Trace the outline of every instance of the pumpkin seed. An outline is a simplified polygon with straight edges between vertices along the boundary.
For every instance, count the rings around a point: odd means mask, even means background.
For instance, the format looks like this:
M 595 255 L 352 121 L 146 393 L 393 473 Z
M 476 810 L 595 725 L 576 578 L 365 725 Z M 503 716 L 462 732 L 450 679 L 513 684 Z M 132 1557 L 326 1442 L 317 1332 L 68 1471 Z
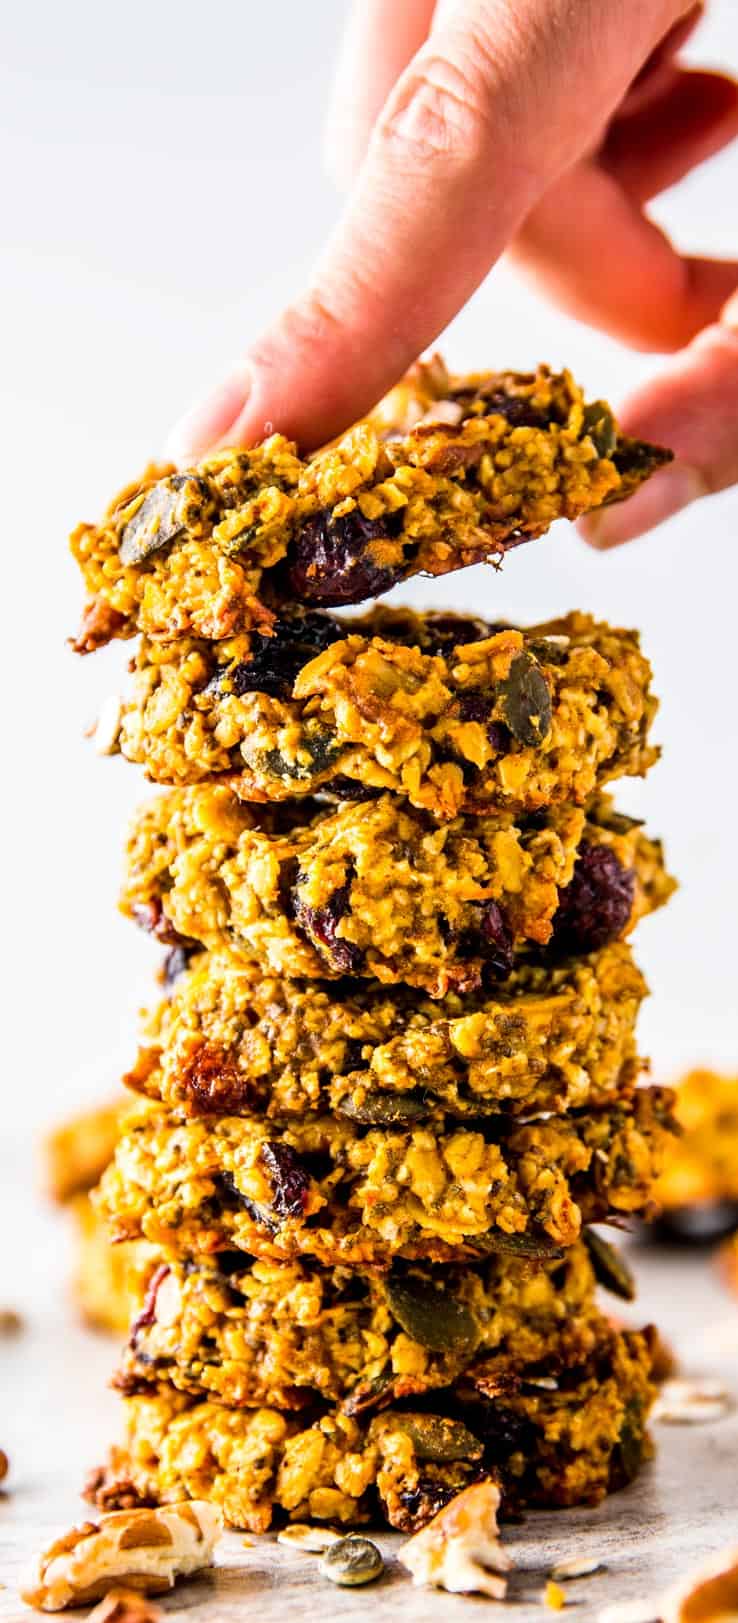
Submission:
M 585 1228 L 582 1235 L 598 1283 L 613 1294 L 629 1302 L 635 1299 L 636 1287 L 632 1272 L 620 1254 L 600 1235 L 592 1229 Z
M 395 1093 L 376 1090 L 365 1093 L 359 1103 L 349 1094 L 338 1105 L 339 1113 L 358 1123 L 379 1126 L 401 1125 L 427 1119 L 430 1112 L 425 1096 L 417 1092 Z
M 535 747 L 540 744 L 550 731 L 552 716 L 551 692 L 536 660 L 527 652 L 520 652 L 512 661 L 508 675 L 498 686 L 497 698 L 502 717 L 517 741 L 525 746 Z
M 320 1560 L 319 1567 L 321 1574 L 336 1584 L 344 1586 L 359 1586 L 376 1580 L 384 1570 L 384 1564 L 380 1549 L 371 1541 L 361 1536 L 351 1535 L 334 1542 Z
M 285 781 L 308 782 L 335 765 L 341 754 L 342 747 L 337 742 L 334 734 L 327 730 L 303 735 L 300 740 L 300 754 L 308 759 L 286 759 L 276 747 L 263 752 L 252 752 L 246 739 L 242 745 L 242 753 L 249 764 L 268 775 Z
M 357 1385 L 341 1405 L 342 1412 L 349 1416 L 364 1413 L 373 1408 L 381 1406 L 383 1400 L 389 1401 L 394 1392 L 395 1376 L 391 1369 L 382 1372 L 373 1379 Z
M 616 1453 L 626 1482 L 631 1482 L 637 1476 L 643 1462 L 644 1446 L 644 1435 L 641 1411 L 637 1405 L 629 1404 L 626 1407 L 617 1445 Z
M 312 1524 L 294 1523 L 279 1531 L 276 1541 L 310 1553 L 324 1553 L 336 1543 L 341 1541 L 342 1535 L 327 1527 Z
M 418 1459 L 439 1462 L 447 1462 L 459 1460 L 472 1461 L 479 1459 L 483 1453 L 483 1445 L 467 1428 L 461 1421 L 431 1414 L 398 1412 L 391 1415 L 393 1429 L 406 1433 L 411 1439 Z
M 564 1257 L 564 1251 L 547 1236 L 530 1232 L 509 1234 L 499 1229 L 494 1229 L 483 1235 L 466 1237 L 466 1243 L 484 1254 L 495 1253 L 541 1260 L 556 1260 Z
M 122 531 L 119 549 L 120 560 L 126 566 L 136 565 L 180 536 L 185 528 L 185 513 L 188 502 L 194 499 L 201 503 L 202 495 L 198 481 L 187 475 L 173 475 L 157 482 L 147 493 L 137 510 Z
M 606 402 L 599 400 L 588 404 L 583 410 L 583 429 L 591 438 L 599 457 L 610 457 L 617 444 L 617 430 L 612 413 Z
M 420 1278 L 409 1276 L 401 1280 L 388 1278 L 385 1287 L 389 1309 L 404 1331 L 422 1346 L 432 1351 L 473 1351 L 481 1338 L 481 1329 L 472 1312 L 461 1302 L 445 1290 L 439 1290 Z

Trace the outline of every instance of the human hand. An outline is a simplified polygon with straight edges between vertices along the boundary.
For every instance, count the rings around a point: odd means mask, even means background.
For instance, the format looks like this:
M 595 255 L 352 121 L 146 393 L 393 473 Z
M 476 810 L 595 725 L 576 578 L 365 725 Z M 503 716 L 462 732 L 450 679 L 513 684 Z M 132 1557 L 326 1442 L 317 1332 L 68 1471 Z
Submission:
M 738 265 L 680 256 L 643 212 L 647 201 L 728 142 L 738 132 L 738 91 L 724 76 L 681 70 L 674 58 L 702 9 L 677 0 L 620 0 L 605 7 L 586 0 L 402 0 L 356 0 L 340 66 L 329 136 L 331 150 L 355 177 L 346 209 L 305 293 L 256 344 L 224 385 L 175 430 L 173 451 L 183 461 L 218 443 L 248 443 L 261 437 L 268 421 L 309 449 L 344 428 L 378 399 L 459 310 L 507 246 L 522 268 L 571 312 L 642 348 L 678 350 L 708 325 L 665 378 L 630 403 L 627 428 L 671 443 L 688 459 L 657 476 L 621 513 L 630 534 L 657 521 L 658 502 L 669 512 L 699 491 L 738 476 L 735 426 L 715 435 L 710 403 L 716 383 L 724 396 L 729 373 L 734 425 L 738 420 L 738 333 L 711 325 L 738 281 Z M 609 545 L 622 516 L 614 508 L 591 522 L 590 538 Z M 705 396 L 706 409 L 693 412 L 689 401 Z M 651 501 L 638 524 L 635 503 Z M 652 421 L 668 423 L 657 435 Z

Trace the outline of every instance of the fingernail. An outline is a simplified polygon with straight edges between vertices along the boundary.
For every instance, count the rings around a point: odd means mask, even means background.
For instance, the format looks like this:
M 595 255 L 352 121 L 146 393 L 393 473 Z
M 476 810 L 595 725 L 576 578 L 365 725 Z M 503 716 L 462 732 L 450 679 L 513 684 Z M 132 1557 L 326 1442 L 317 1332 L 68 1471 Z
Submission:
M 631 497 L 624 502 L 600 509 L 579 521 L 579 529 L 589 544 L 603 550 L 615 547 L 652 529 L 696 500 L 708 493 L 708 485 L 701 471 L 685 463 L 677 462 L 659 471 Z
M 170 433 L 167 443 L 168 455 L 177 463 L 187 462 L 203 454 L 228 438 L 228 432 L 239 416 L 249 396 L 251 385 L 249 370 L 244 366 L 220 384 L 206 399 L 198 403 L 182 416 Z
M 720 313 L 720 321 L 725 325 L 729 327 L 738 329 L 738 290 L 731 296 L 723 307 Z

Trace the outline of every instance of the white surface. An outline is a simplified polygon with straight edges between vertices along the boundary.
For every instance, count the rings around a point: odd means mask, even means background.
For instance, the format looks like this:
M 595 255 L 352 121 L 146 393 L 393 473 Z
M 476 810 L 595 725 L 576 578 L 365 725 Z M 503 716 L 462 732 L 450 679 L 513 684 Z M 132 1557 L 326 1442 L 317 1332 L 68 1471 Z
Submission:
M 577 1623 L 594 1623 L 602 1607 L 628 1599 L 650 1598 L 707 1556 L 738 1539 L 735 1486 L 738 1439 L 738 1300 L 731 1298 L 705 1254 L 668 1253 L 659 1257 L 640 1251 L 635 1254 L 642 1305 L 626 1312 L 631 1323 L 655 1316 L 692 1374 L 717 1378 L 734 1397 L 733 1411 L 711 1424 L 654 1427 L 659 1453 L 634 1485 L 592 1509 L 529 1514 L 521 1525 L 504 1528 L 503 1539 L 515 1563 L 509 1591 L 515 1623 L 542 1623 L 541 1592 L 553 1562 L 587 1556 L 604 1561 L 607 1571 L 565 1586 L 568 1603 L 576 1606 Z M 113 1340 L 78 1329 L 63 1298 L 57 1272 L 48 1260 L 31 1275 L 20 1252 L 9 1270 L 12 1301 L 28 1315 L 24 1334 L 0 1344 L 2 1395 L 0 1442 L 11 1459 L 7 1498 L 0 1500 L 0 1617 L 3 1623 L 27 1623 L 32 1616 L 18 1601 L 17 1586 L 22 1568 L 55 1536 L 91 1513 L 77 1497 L 88 1468 L 100 1462 L 120 1426 L 118 1401 L 105 1385 L 118 1353 Z M 369 1591 L 336 1590 L 319 1577 L 316 1557 L 301 1556 L 266 1538 L 253 1538 L 245 1549 L 240 1535 L 230 1533 L 218 1551 L 218 1572 L 196 1583 L 181 1585 L 164 1605 L 167 1616 L 207 1623 L 240 1623 L 255 1616 L 264 1623 L 311 1615 L 334 1619 L 378 1618 L 383 1623 L 470 1622 L 485 1603 L 414 1590 L 395 1558 L 399 1536 L 378 1537 L 388 1561 L 386 1577 Z M 24 1250 L 41 1257 L 50 1226 L 36 1213 L 24 1238 Z M 0 1223 L 6 1233 L 16 1210 L 17 1190 L 14 1179 L 0 1191 Z

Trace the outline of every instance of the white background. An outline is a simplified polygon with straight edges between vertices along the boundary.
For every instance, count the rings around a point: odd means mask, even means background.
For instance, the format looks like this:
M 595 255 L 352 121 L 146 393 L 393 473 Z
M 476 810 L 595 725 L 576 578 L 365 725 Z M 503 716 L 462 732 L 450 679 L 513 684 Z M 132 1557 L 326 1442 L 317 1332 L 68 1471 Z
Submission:
M 148 995 L 153 954 L 144 938 L 115 913 L 125 817 L 147 788 L 130 765 L 98 759 L 81 735 L 105 693 L 119 684 L 125 650 L 79 660 L 64 646 L 78 619 L 80 592 L 65 538 L 77 518 L 94 518 L 113 491 L 157 452 L 172 418 L 214 379 L 303 278 L 336 212 L 337 200 L 321 169 L 320 118 L 344 7 L 341 0 L 299 0 L 266 6 L 242 0 L 102 6 L 70 0 L 63 5 L 18 5 L 3 42 L 0 111 L 5 157 L 0 271 L 3 573 L 2 884 L 4 1139 L 28 1143 L 39 1124 L 94 1096 L 133 1054 L 136 1006 Z M 623 786 L 619 801 L 664 834 L 683 889 L 671 909 L 642 928 L 638 949 L 655 994 L 643 1021 L 644 1042 L 663 1078 L 694 1061 L 738 1062 L 735 998 L 738 885 L 736 866 L 736 626 L 738 493 L 696 507 L 657 534 L 605 558 L 564 530 L 510 558 L 502 578 L 481 569 L 403 592 L 416 603 L 444 604 L 524 621 L 578 607 L 642 628 L 664 702 L 657 728 L 666 756 L 646 783 Z M 442 345 L 454 368 L 569 364 L 594 394 L 617 399 L 658 361 L 629 355 L 534 301 L 503 266 L 492 275 Z M 690 249 L 736 255 L 737 148 L 660 202 L 658 216 Z M 689 54 L 704 64 L 738 66 L 737 0 L 717 0 Z

